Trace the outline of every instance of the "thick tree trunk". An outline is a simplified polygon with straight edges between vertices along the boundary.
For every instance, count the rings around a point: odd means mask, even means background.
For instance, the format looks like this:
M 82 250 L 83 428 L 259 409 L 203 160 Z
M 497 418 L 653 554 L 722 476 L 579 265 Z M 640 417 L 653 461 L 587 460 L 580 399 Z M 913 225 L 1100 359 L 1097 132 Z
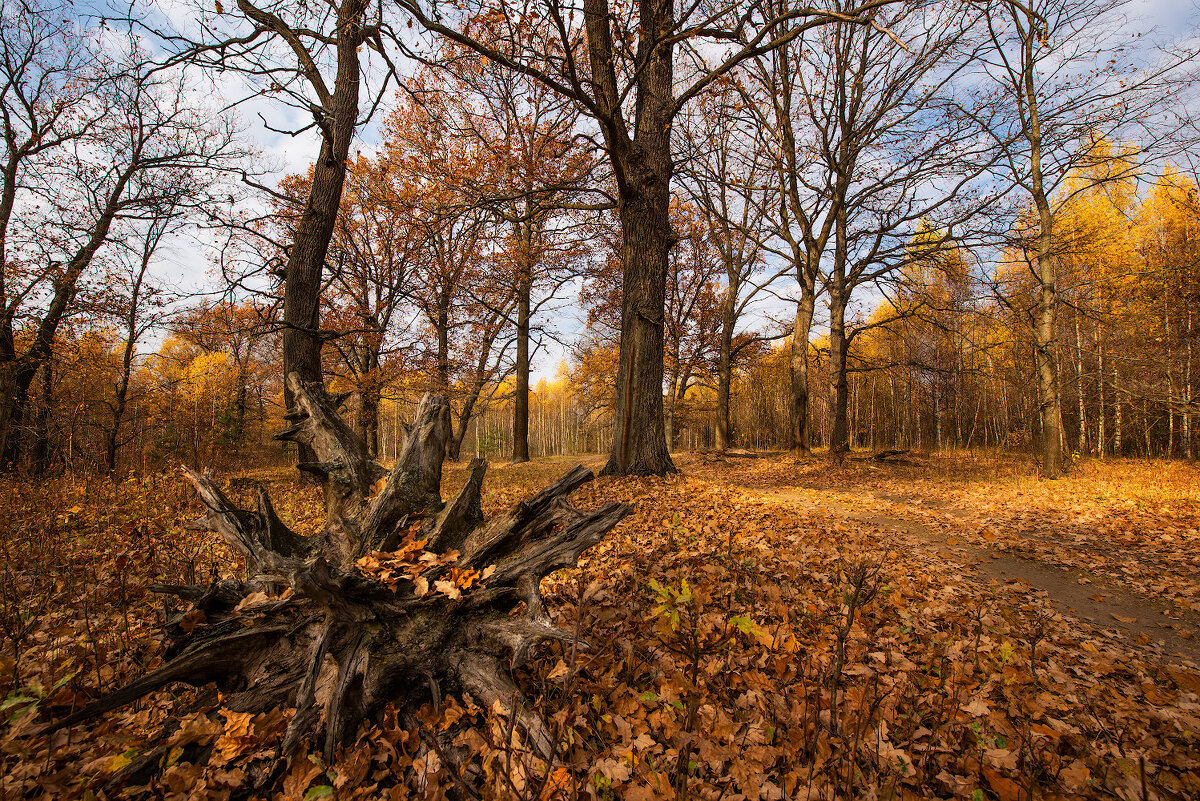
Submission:
M 812 292 L 803 292 L 801 298 L 797 303 L 794 326 L 791 339 L 791 352 L 789 361 L 790 383 L 790 416 L 791 434 L 790 449 L 795 455 L 802 456 L 811 454 L 809 423 L 808 341 L 814 312 L 815 300 Z
M 664 304 L 669 251 L 673 243 L 668 214 L 669 196 L 669 170 L 660 167 L 659 174 L 644 172 L 640 185 L 653 185 L 643 194 L 621 198 L 620 207 L 624 242 L 623 247 L 624 275 L 622 309 L 622 327 L 612 450 L 603 472 L 609 475 L 661 475 L 675 471 L 666 443 L 663 401 Z
M 449 312 L 450 292 L 447 290 L 438 309 L 434 325 L 437 344 L 435 381 L 437 391 L 444 393 L 449 393 L 450 381 L 449 326 L 450 328 Z
M 622 253 L 623 273 L 620 353 L 617 380 L 617 401 L 610 456 L 603 473 L 613 475 L 663 475 L 675 470 L 666 442 L 663 408 L 664 322 L 669 251 L 675 242 L 669 219 L 670 185 L 673 172 L 670 131 L 677 110 L 673 82 L 674 3 L 667 2 L 641 2 L 637 7 L 640 30 L 635 119 L 632 138 L 621 109 L 626 100 L 618 93 L 608 5 L 602 0 L 585 0 L 583 11 L 592 76 L 600 109 L 601 125 L 617 183 L 618 209 L 623 237 Z
M 321 151 L 313 167 L 309 193 L 296 226 L 285 272 L 282 343 L 284 376 L 296 372 L 304 382 L 323 384 L 321 353 L 323 338 L 320 328 L 320 297 L 323 267 L 337 220 L 347 169 L 349 151 L 358 122 L 360 85 L 359 52 L 365 4 L 364 0 L 345 0 L 338 9 L 337 67 L 332 94 L 323 118 Z M 263 25 L 262 13 L 245 0 L 239 0 L 238 7 L 250 18 Z M 299 463 L 313 462 L 314 454 L 306 444 L 299 447 Z M 285 407 L 294 410 L 295 398 L 285 385 Z
M 20 363 L 14 358 L 0 362 L 0 462 L 4 469 L 12 469 L 19 454 L 15 449 L 16 445 L 13 441 L 19 437 L 20 420 L 18 416 L 22 410 L 17 403 L 17 373 Z
M 831 289 L 830 298 L 830 331 L 829 336 L 830 358 L 829 366 L 830 378 L 830 411 L 832 416 L 829 448 L 831 456 L 836 462 L 840 462 L 849 448 L 848 408 L 847 345 L 845 326 L 845 301 L 840 292 Z
M 13 318 L 16 308 L 15 304 L 8 305 L 7 269 L 0 269 L 0 302 L 5 304 L 0 313 L 0 461 L 9 451 L 9 440 L 15 436 L 15 425 L 11 418 L 14 408 L 12 401 L 15 391 L 15 376 L 17 361 Z M 14 207 L 17 188 L 18 161 L 15 154 L 11 154 L 0 179 L 0 268 L 7 263 L 7 233 Z
M 36 477 L 44 476 L 49 467 L 51 411 L 53 407 L 53 359 L 47 359 L 42 366 L 41 398 L 32 427 L 32 444 L 30 450 L 30 474 Z
M 245 366 L 239 365 L 236 381 L 236 388 L 233 400 L 233 434 L 237 442 L 241 443 L 245 428 L 245 424 L 247 413 L 247 403 L 249 388 Z
M 732 370 L 732 344 L 734 328 L 736 324 L 736 294 L 730 289 L 725 299 L 722 310 L 722 322 L 718 358 L 718 382 L 716 428 L 716 449 L 722 451 L 733 446 L 734 442 L 730 424 L 730 413 Z
M 1052 264 L 1049 255 L 1049 247 L 1045 246 L 1045 259 L 1039 255 L 1038 264 L 1040 286 L 1040 295 L 1035 332 L 1035 358 L 1038 380 L 1038 385 L 1043 473 L 1046 478 L 1059 478 L 1065 471 L 1062 452 L 1061 408 L 1057 377 L 1058 373 L 1055 352 L 1055 331 L 1057 300 Z
M 326 486 L 327 520 L 323 531 L 312 538 L 295 534 L 282 523 L 261 487 L 255 510 L 237 509 L 209 476 L 185 471 L 207 509 L 194 525 L 217 532 L 244 556 L 249 567 L 247 581 L 221 580 L 206 586 L 152 586 L 152 590 L 185 598 L 203 613 L 198 624 L 175 615 L 168 623 L 165 664 L 47 728 L 55 730 L 85 722 L 177 681 L 199 686 L 213 681 L 224 694 L 223 707 L 236 712 L 264 712 L 285 706 L 296 709 L 269 767 L 248 778 L 254 792 L 269 798 L 302 740 L 321 748 L 328 763 L 363 721 L 377 719 L 390 704 L 406 717 L 446 690 L 468 696 L 481 708 L 504 711 L 529 748 L 548 760 L 558 747 L 546 725 L 531 709 L 509 676 L 543 640 L 572 638 L 551 624 L 539 587 L 542 576 L 573 564 L 631 510 L 613 502 L 589 513 L 567 504 L 567 495 L 594 476 L 581 466 L 500 517 L 484 522 L 480 509 L 486 461 L 474 460 L 464 489 L 444 506 L 440 498 L 441 468 L 451 430 L 449 405 L 443 397 L 428 395 L 421 402 L 410 436 L 382 491 L 370 499 L 369 488 L 385 471 L 366 456 L 364 443 L 344 424 L 319 384 L 304 384 L 294 372 L 288 380 L 297 403 L 291 427 L 277 436 L 311 445 L 320 462 L 310 466 Z M 165 749 L 133 762 L 122 775 L 157 769 Z
M 379 411 L 381 399 L 377 378 L 369 377 L 360 395 L 360 405 L 358 417 L 360 437 L 364 440 L 369 455 L 373 458 L 379 457 Z
M 1035 277 L 1039 285 L 1038 305 L 1034 325 L 1034 337 L 1043 475 L 1053 480 L 1064 474 L 1066 467 L 1063 456 L 1061 402 L 1058 387 L 1058 368 L 1056 358 L 1056 332 L 1057 294 L 1052 253 L 1055 219 L 1046 192 L 1042 162 L 1042 134 L 1039 113 L 1039 96 L 1034 75 L 1033 55 L 1034 41 L 1025 41 L 1023 83 L 1022 87 L 1027 115 L 1024 133 L 1030 145 L 1030 187 L 1039 222 L 1034 263 Z M 1027 19 L 1031 31 L 1037 28 L 1030 15 Z
M 379 411 L 381 403 L 381 391 L 379 370 L 380 365 L 378 352 L 368 343 L 355 364 L 358 377 L 357 393 L 359 402 L 355 421 L 358 436 L 364 441 L 369 456 L 376 459 L 379 455 Z
M 319 304 L 323 265 L 335 223 L 345 177 L 345 166 L 350 140 L 348 136 L 344 140 L 345 150 L 340 150 L 341 141 L 336 143 L 324 142 L 318 159 L 314 167 L 310 193 L 296 230 L 290 259 L 286 267 L 283 312 L 282 355 L 285 374 L 296 373 L 308 382 L 322 382 Z M 300 462 L 311 462 L 314 454 L 305 446 L 300 446 Z M 296 400 L 289 389 L 285 389 L 285 407 L 293 409 Z
M 516 352 L 514 402 L 512 463 L 529 462 L 529 409 L 530 355 L 531 276 L 529 264 L 523 262 L 517 288 Z

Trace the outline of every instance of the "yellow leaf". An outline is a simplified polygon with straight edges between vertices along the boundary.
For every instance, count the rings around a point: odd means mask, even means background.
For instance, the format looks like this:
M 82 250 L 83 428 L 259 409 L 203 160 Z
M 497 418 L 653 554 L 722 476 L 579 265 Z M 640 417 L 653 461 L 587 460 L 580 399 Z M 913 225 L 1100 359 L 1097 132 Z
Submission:
M 130 749 L 114 757 L 110 763 L 109 768 L 110 773 L 117 773 L 132 764 L 137 755 L 137 751 Z

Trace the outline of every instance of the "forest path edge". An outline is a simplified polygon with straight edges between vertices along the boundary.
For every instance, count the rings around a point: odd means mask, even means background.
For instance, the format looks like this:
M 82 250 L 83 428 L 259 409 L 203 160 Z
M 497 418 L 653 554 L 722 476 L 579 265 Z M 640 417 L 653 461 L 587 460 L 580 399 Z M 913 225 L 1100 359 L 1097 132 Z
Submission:
M 1122 587 L 1103 578 L 1029 559 L 1013 556 L 973 541 L 965 516 L 931 502 L 922 507 L 886 494 L 863 492 L 863 498 L 875 502 L 868 505 L 888 504 L 888 512 L 852 508 L 819 492 L 799 488 L 740 486 L 763 501 L 836 518 L 846 518 L 865 523 L 908 537 L 949 564 L 974 574 L 977 583 L 1002 585 L 1018 593 L 1047 600 L 1057 608 L 1095 630 L 1098 635 L 1123 641 L 1127 646 L 1140 649 L 1155 648 L 1164 660 L 1176 657 L 1200 663 L 1200 639 L 1188 635 L 1188 629 L 1200 628 L 1200 615 L 1191 614 Z M 952 534 L 915 519 L 911 513 L 919 508 L 924 515 L 935 514 Z M 1188 627 L 1181 633 L 1180 624 Z

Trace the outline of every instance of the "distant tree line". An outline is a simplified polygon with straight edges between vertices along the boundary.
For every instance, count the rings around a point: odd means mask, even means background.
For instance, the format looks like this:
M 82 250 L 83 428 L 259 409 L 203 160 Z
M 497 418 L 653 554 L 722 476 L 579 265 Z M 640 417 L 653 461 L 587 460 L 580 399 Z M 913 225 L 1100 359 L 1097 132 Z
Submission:
M 84 466 L 106 470 L 275 449 L 268 437 L 292 402 L 283 377 L 292 372 L 342 400 L 371 454 L 395 453 L 422 392 L 446 394 L 455 418 L 447 456 L 481 453 L 513 460 L 583 450 L 607 453 L 610 474 L 665 474 L 677 447 L 824 449 L 837 461 L 852 448 L 1020 447 L 1034 449 L 1048 478 L 1068 471 L 1073 454 L 1195 455 L 1196 176 L 1187 170 L 1191 52 L 1131 46 L 1122 3 L 1102 0 L 794 4 L 781 0 L 720 6 L 551 2 L 443 4 L 406 0 L 385 8 L 351 0 L 310 7 L 239 2 L 180 23 L 149 3 L 103 19 L 83 17 L 63 5 L 0 1 L 0 131 L 5 143 L 0 185 L 0 457 L 8 471 Z M 316 147 L 307 172 L 270 180 L 233 111 L 246 98 L 303 113 L 296 134 Z M 213 267 L 209 287 L 184 288 L 166 265 L 199 259 Z M 534 377 L 564 350 L 570 354 L 551 381 Z M 217 74 L 228 97 L 205 100 Z

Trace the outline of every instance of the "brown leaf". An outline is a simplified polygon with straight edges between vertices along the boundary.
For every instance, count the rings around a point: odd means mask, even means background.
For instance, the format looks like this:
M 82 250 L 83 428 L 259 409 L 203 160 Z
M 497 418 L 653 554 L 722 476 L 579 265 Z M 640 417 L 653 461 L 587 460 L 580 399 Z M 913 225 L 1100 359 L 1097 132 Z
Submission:
M 185 633 L 190 634 L 194 631 L 197 626 L 205 622 L 206 616 L 202 610 L 198 609 L 191 609 L 181 619 L 179 623 L 180 627 Z
M 1018 783 L 1006 777 L 999 771 L 989 765 L 984 764 L 982 772 L 989 785 L 1000 801 L 1020 801 L 1024 792 Z

